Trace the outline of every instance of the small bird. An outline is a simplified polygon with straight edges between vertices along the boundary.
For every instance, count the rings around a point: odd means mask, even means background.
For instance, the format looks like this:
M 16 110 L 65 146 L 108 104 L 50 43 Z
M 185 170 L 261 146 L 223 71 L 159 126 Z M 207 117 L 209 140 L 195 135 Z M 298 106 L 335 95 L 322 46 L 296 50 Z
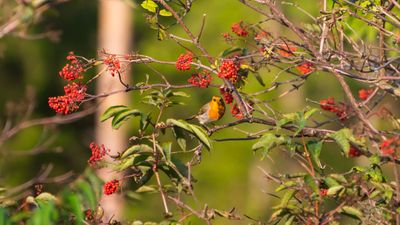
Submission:
M 198 119 L 200 124 L 204 124 L 216 121 L 220 119 L 221 119 L 225 112 L 225 104 L 222 98 L 217 96 L 213 96 L 210 102 L 209 102 L 202 106 L 197 114 L 187 119 L 188 120 L 190 120 L 196 118 Z

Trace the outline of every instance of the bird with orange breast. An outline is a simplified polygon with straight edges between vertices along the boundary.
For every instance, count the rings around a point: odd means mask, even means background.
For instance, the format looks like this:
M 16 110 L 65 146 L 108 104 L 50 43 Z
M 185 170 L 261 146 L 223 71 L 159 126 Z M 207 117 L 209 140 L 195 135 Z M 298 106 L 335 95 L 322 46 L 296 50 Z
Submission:
M 198 119 L 199 123 L 203 125 L 207 123 L 213 122 L 218 120 L 222 118 L 225 112 L 225 104 L 222 98 L 218 96 L 213 96 L 210 102 L 207 103 L 201 107 L 198 113 L 187 119 L 188 120 L 194 119 L 194 118 Z

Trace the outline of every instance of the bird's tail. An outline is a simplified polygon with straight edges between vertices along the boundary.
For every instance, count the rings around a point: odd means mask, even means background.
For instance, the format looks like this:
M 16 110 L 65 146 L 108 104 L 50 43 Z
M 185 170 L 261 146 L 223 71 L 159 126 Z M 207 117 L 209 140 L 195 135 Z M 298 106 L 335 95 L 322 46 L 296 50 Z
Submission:
M 195 119 L 197 115 L 193 115 L 190 117 L 185 119 L 185 121 L 189 121 Z

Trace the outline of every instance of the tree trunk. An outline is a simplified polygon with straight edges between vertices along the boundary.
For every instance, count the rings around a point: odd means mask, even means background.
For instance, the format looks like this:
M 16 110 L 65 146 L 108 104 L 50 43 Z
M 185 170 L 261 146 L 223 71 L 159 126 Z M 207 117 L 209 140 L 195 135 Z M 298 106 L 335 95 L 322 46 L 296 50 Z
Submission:
M 123 0 L 99 0 L 99 18 L 98 49 L 114 54 L 126 54 L 130 52 L 132 40 L 132 10 Z M 126 147 L 127 139 L 126 131 L 123 127 L 118 130 L 113 130 L 109 122 L 100 123 L 99 117 L 109 106 L 122 104 L 128 105 L 128 96 L 125 92 L 117 95 L 112 95 L 101 101 L 96 120 L 96 139 L 98 144 L 103 144 L 111 150 L 111 154 L 115 154 L 122 151 Z M 119 194 L 115 194 L 108 196 L 103 196 L 100 203 L 103 208 L 105 213 L 103 221 L 107 222 L 112 217 L 113 219 L 120 220 L 122 215 L 124 203 L 122 196 Z M 108 92 L 112 90 L 125 88 L 119 81 L 118 77 L 114 77 L 107 73 L 105 73 L 98 78 L 96 89 L 97 94 Z M 115 179 L 121 179 L 124 174 L 115 174 L 109 169 L 102 169 L 98 171 L 99 176 L 106 182 Z M 129 83 L 128 73 L 122 73 L 121 76 L 125 83 Z M 99 68 L 100 72 L 103 68 Z

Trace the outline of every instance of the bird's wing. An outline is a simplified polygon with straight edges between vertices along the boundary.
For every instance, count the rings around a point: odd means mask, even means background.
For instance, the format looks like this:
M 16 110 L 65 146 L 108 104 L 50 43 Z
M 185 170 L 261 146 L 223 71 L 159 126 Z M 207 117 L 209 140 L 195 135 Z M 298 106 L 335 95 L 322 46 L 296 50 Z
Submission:
M 207 112 L 208 112 L 209 108 L 210 108 L 210 104 L 208 103 L 202 106 L 197 114 L 197 115 L 201 115 Z

